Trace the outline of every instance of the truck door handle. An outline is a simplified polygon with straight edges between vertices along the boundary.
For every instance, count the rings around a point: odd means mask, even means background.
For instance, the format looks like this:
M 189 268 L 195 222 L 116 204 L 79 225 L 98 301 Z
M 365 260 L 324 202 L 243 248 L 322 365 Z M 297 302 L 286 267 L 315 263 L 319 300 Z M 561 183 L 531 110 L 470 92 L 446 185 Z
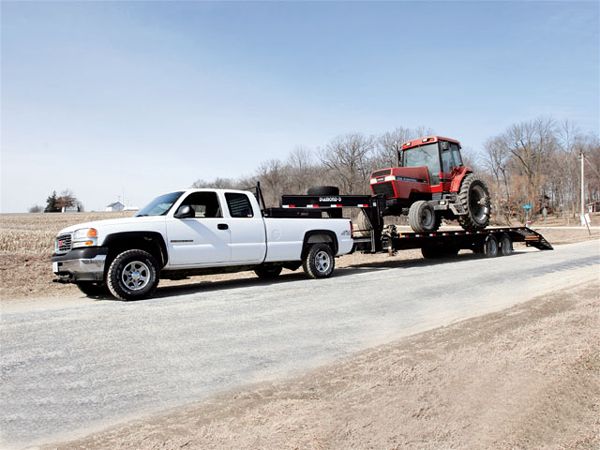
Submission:
M 221 223 L 219 224 L 218 225 L 218 229 L 221 230 L 227 230 L 229 228 L 228 224 Z

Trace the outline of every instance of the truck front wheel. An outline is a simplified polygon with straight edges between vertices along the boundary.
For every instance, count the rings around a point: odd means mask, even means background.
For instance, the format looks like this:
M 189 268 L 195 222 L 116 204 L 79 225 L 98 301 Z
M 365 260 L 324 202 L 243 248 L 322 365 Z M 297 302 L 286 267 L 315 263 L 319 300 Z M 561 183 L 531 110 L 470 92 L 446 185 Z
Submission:
M 116 297 L 123 300 L 136 300 L 150 297 L 158 285 L 158 264 L 155 258 L 149 253 L 143 250 L 137 249 L 133 249 L 124 251 L 116 256 L 110 264 L 106 277 L 106 282 L 111 293 Z
M 303 259 L 303 268 L 306 274 L 313 278 L 326 278 L 331 276 L 335 267 L 335 260 L 333 252 L 331 248 L 328 244 L 318 243 L 311 246 Z

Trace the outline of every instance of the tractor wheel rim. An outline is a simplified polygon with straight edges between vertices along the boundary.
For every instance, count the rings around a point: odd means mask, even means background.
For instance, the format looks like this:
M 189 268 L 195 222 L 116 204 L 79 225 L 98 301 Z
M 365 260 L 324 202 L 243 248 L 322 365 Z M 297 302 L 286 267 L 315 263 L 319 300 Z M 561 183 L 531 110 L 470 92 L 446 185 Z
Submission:
M 331 265 L 331 259 L 329 254 L 325 251 L 321 250 L 322 251 L 317 252 L 315 256 L 315 266 L 317 270 L 321 273 L 326 273 L 329 269 Z
M 488 214 L 489 210 L 487 198 L 485 191 L 482 186 L 477 185 L 472 187 L 470 198 L 470 209 L 472 213 L 474 220 L 480 223 L 484 222 Z
M 124 285 L 131 291 L 138 291 L 145 288 L 150 283 L 150 269 L 144 262 L 138 261 L 132 261 L 125 266 L 122 273 L 121 279 Z
M 432 212 L 428 209 L 427 208 L 422 211 L 421 216 L 421 222 L 425 228 L 429 228 L 431 225 L 433 221 L 433 216 Z

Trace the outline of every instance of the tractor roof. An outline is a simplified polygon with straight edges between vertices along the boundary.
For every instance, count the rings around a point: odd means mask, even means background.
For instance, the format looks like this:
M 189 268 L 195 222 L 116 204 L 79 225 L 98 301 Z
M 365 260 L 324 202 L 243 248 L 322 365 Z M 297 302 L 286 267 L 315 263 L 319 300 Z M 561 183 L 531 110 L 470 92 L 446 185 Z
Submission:
M 434 143 L 440 141 L 445 141 L 455 143 L 460 145 L 460 142 L 454 139 L 449 138 L 440 136 L 427 136 L 421 138 L 405 142 L 402 146 L 402 150 L 406 150 L 426 144 Z

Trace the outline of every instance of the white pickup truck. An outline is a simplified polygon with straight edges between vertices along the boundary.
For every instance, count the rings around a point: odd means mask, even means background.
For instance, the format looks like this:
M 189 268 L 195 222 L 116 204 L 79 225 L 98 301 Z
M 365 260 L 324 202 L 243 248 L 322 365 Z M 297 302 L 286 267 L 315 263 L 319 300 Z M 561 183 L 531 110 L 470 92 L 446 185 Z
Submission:
M 312 278 L 325 278 L 331 275 L 335 266 L 335 257 L 351 252 L 353 247 L 351 223 L 349 219 L 335 218 L 289 218 L 265 217 L 255 196 L 247 191 L 212 189 L 189 189 L 166 194 L 158 197 L 132 217 L 78 224 L 61 230 L 55 240 L 55 250 L 52 257 L 53 271 L 59 278 L 55 281 L 75 283 L 85 295 L 96 296 L 110 293 L 119 299 L 128 300 L 146 298 L 152 295 L 160 279 L 180 279 L 199 274 L 252 270 L 261 278 L 273 278 L 278 276 L 283 268 L 295 270 L 302 265 L 306 273 Z

